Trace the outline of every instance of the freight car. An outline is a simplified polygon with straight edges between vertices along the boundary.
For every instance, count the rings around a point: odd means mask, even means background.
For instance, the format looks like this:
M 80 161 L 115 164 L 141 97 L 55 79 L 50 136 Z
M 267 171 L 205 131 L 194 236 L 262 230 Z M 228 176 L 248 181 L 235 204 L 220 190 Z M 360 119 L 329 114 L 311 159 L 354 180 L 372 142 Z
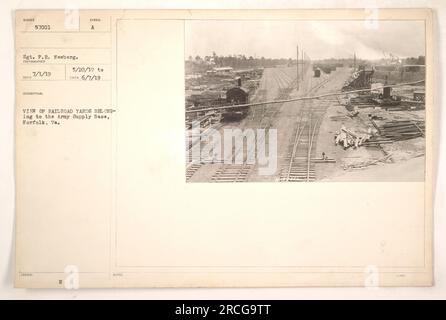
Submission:
M 209 90 L 203 91 L 196 91 L 186 92 L 186 106 L 194 106 L 196 107 L 201 106 L 214 105 L 212 106 L 224 105 L 225 101 L 225 91 Z

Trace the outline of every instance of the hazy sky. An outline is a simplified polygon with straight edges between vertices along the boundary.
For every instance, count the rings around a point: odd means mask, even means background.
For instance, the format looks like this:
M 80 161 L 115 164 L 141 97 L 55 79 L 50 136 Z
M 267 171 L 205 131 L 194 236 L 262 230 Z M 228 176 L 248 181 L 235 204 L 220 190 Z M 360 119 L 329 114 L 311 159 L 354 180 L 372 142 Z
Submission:
M 383 57 L 383 52 L 390 53 L 400 57 L 425 55 L 425 34 L 423 21 L 377 21 L 375 29 L 362 21 L 219 21 L 214 20 L 210 21 L 186 21 L 186 58 L 190 55 L 194 56 L 198 55 L 202 56 L 209 55 L 214 51 L 219 55 L 238 54 L 244 54 L 248 57 L 252 55 L 259 57 L 284 58 L 295 57 L 297 44 L 304 49 L 312 59 L 352 57 L 355 51 L 358 58 L 371 59 L 378 59 Z

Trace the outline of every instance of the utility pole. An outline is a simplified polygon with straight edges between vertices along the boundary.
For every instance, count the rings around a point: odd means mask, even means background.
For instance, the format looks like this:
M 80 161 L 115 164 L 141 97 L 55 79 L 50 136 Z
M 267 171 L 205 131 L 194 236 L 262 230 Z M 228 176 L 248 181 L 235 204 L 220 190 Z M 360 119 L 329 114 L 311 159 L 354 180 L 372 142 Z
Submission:
M 304 71 L 305 65 L 304 60 L 305 62 L 304 57 L 304 52 L 302 49 L 301 52 L 302 60 L 301 58 L 302 68 L 302 73 L 301 71 L 302 78 L 302 82 L 304 79 Z
M 354 53 L 354 61 L 353 66 L 354 70 L 352 71 L 356 71 L 356 53 Z
M 297 55 L 296 64 L 296 76 L 297 90 L 299 90 L 299 49 L 298 44 L 296 50 Z

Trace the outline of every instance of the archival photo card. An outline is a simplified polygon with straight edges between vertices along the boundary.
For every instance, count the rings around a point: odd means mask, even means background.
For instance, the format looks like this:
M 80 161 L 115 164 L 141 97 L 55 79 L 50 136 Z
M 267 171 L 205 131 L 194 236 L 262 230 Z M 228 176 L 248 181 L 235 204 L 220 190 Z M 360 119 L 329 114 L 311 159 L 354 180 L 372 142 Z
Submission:
M 435 165 L 434 148 L 436 106 L 434 102 L 434 31 L 431 11 L 427 9 L 374 9 L 324 10 L 19 10 L 15 12 L 15 71 L 16 104 L 15 131 L 16 238 L 15 286 L 29 288 L 240 287 L 350 286 L 372 287 L 391 286 L 429 286 L 433 285 L 432 220 L 432 190 Z
M 359 20 L 311 20 L 199 20 L 187 21 L 185 27 L 185 54 L 186 181 L 191 182 L 316 182 L 339 181 L 425 181 L 425 108 L 426 42 L 424 21 L 396 20 L 377 21 Z

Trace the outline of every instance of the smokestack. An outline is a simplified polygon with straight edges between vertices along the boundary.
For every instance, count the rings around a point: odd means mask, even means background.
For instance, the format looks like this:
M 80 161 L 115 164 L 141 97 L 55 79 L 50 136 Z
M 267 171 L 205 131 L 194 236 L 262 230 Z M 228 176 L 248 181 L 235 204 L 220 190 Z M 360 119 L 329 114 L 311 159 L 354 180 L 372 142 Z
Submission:
M 391 92 L 392 88 L 387 86 L 383 88 L 383 98 L 391 98 Z

